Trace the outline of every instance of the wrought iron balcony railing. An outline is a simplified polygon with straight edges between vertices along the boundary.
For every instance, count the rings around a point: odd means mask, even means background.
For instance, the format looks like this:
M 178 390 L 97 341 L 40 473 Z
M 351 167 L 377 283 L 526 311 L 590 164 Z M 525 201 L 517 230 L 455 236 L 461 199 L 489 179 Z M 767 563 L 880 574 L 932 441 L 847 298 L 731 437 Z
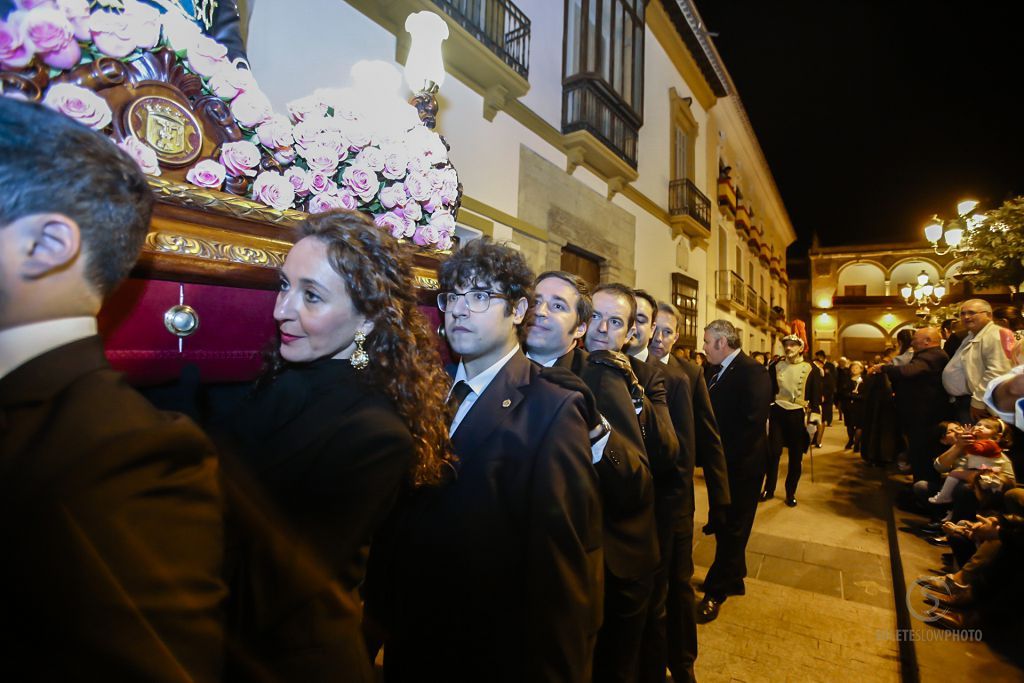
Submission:
M 746 290 L 743 280 L 739 275 L 732 271 L 721 271 L 716 271 L 716 298 L 720 301 L 729 301 L 741 308 L 744 307 L 746 299 Z
M 669 189 L 669 205 L 670 215 L 676 216 L 683 215 L 690 216 L 706 229 L 710 229 L 710 199 L 700 191 L 692 181 L 684 178 L 671 181 Z
M 529 49 L 531 24 L 529 19 L 511 0 L 432 0 L 436 5 L 487 47 L 524 78 L 528 78 L 529 66 Z
M 746 305 L 748 310 L 751 314 L 756 316 L 758 312 L 758 296 L 755 289 L 749 285 L 746 288 Z
M 563 112 L 562 133 L 568 133 L 579 130 L 586 130 L 596 137 L 633 168 L 637 168 L 638 125 L 620 102 L 606 91 L 606 87 L 601 81 L 584 78 L 580 78 L 563 85 Z

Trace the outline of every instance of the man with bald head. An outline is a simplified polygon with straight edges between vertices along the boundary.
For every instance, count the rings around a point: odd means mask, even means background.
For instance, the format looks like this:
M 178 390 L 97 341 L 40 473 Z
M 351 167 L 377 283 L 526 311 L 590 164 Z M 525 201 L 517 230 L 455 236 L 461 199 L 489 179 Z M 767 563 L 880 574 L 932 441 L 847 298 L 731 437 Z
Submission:
M 938 484 L 939 475 L 932 465 L 938 442 L 935 432 L 936 426 L 946 415 L 948 407 L 947 398 L 942 385 L 942 373 L 949 359 L 941 347 L 942 338 L 939 329 L 932 327 L 924 327 L 915 331 L 911 343 L 913 355 L 909 362 L 899 366 L 891 364 L 872 368 L 872 372 L 885 372 L 893 385 L 897 410 L 908 441 L 908 455 L 915 481 L 926 480 L 931 484 Z
M 1011 370 L 1011 364 L 1002 346 L 999 328 L 994 324 L 991 304 L 981 299 L 970 299 L 961 304 L 959 314 L 964 330 L 968 333 L 943 371 L 942 382 L 946 391 L 953 399 L 956 419 L 961 422 L 972 422 L 989 414 L 984 399 L 986 388 L 991 380 Z

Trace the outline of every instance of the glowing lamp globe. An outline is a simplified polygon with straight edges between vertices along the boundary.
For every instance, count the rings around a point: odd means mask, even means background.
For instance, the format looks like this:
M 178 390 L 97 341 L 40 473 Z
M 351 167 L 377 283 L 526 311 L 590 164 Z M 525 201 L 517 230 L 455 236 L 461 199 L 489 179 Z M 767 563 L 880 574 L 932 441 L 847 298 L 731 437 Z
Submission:
M 959 216 L 965 216 L 975 209 L 978 205 L 978 201 L 970 199 L 961 201 L 957 205 L 957 211 Z
M 945 240 L 950 246 L 954 247 L 958 246 L 962 239 L 963 235 L 963 229 L 959 228 L 951 228 L 945 232 Z
M 941 237 L 943 233 L 943 226 L 939 223 L 935 222 L 928 225 L 924 228 L 926 238 L 931 242 L 937 242 Z

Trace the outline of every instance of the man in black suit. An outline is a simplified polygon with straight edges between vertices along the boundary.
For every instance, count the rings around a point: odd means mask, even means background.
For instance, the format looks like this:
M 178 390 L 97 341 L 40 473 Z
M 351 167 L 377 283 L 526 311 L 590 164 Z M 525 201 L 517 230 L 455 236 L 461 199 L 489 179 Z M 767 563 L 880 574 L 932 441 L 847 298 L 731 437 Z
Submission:
M 914 353 L 910 361 L 903 365 L 876 365 L 869 370 L 869 374 L 885 373 L 892 382 L 897 412 L 908 439 L 908 455 L 915 482 L 926 481 L 930 487 L 937 487 L 940 477 L 933 464 L 938 445 L 937 436 L 937 425 L 944 418 L 948 408 L 947 396 L 942 385 L 942 372 L 949 358 L 941 347 L 941 333 L 932 326 L 915 330 L 911 343 Z
M 600 285 L 593 294 L 593 315 L 585 336 L 586 347 L 592 356 L 601 356 L 621 364 L 622 372 L 631 371 L 642 388 L 643 400 L 632 415 L 623 416 L 623 422 L 639 425 L 645 461 L 655 481 L 674 466 L 678 453 L 678 445 L 667 410 L 664 378 L 659 371 L 621 353 L 635 331 L 636 303 L 632 289 L 619 283 Z M 600 635 L 595 660 L 595 680 L 614 681 L 633 681 L 637 676 L 641 643 L 659 560 L 659 553 L 653 491 L 646 503 L 642 526 L 637 525 L 629 563 L 607 564 L 605 622 Z
M 387 596 L 386 613 L 369 603 L 368 607 L 386 628 L 385 673 L 387 681 L 590 681 L 593 651 L 602 611 L 601 501 L 589 441 L 593 421 L 582 395 L 545 380 L 539 367 L 520 351 L 517 331 L 526 316 L 534 277 L 522 256 L 510 248 L 479 239 L 469 243 L 442 263 L 440 277 L 447 340 L 461 357 L 450 398 L 453 414 L 450 432 L 458 462 L 456 476 L 445 485 L 416 492 L 398 511 L 383 543 L 388 547 L 388 587 L 373 593 Z
M 703 375 L 697 365 L 691 361 L 678 359 L 670 352 L 678 339 L 682 316 L 672 304 L 658 302 L 649 347 L 651 361 L 662 364 L 666 376 L 669 409 L 680 444 L 679 472 L 682 485 L 678 496 L 666 500 L 672 521 L 667 549 L 662 545 L 663 559 L 667 553 L 667 592 L 664 609 L 664 619 L 651 636 L 655 651 L 649 655 L 650 663 L 642 671 L 642 681 L 665 681 L 666 662 L 674 681 L 693 680 L 697 646 L 695 594 L 691 582 L 693 571 L 692 547 L 694 502 L 693 472 L 698 462 L 702 463 L 710 506 L 708 531 L 725 527 L 725 516 L 729 501 L 728 477 L 721 439 Z M 640 294 L 637 305 L 642 307 L 644 298 Z
M 708 389 L 720 432 L 727 465 L 730 496 L 724 527 L 716 530 L 717 541 L 715 558 L 704 582 L 705 595 L 698 609 L 698 622 L 705 623 L 717 618 L 721 604 L 729 595 L 743 595 L 746 572 L 745 549 L 752 528 L 768 458 L 767 426 L 771 396 L 771 386 L 766 369 L 741 351 L 740 335 L 730 321 L 716 320 L 709 324 L 704 330 L 704 351 L 708 359 Z
M 0 581 L 7 636 L 0 643 L 0 666 L 8 680 L 89 680 L 220 681 L 224 648 L 221 496 L 213 448 L 201 432 L 186 418 L 159 413 L 107 366 L 95 318 L 104 298 L 132 268 L 147 232 L 153 200 L 146 178 L 131 159 L 106 138 L 42 106 L 0 98 L 0 307 L 0 545 L 4 550 Z

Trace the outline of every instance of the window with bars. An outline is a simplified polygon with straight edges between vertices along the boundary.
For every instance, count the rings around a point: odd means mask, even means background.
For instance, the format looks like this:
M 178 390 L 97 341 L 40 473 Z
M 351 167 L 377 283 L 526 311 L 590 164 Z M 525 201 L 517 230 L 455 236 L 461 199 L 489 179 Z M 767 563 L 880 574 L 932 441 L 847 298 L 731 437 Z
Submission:
M 682 317 L 679 327 L 681 333 L 675 346 L 692 350 L 697 348 L 698 337 L 697 332 L 698 298 L 699 284 L 697 280 L 678 273 L 672 273 L 671 291 L 672 303 L 679 310 Z
M 647 0 L 565 0 L 565 21 L 563 70 L 563 134 L 583 129 L 589 131 L 632 166 L 636 168 L 638 131 L 642 124 L 643 108 L 644 15 Z

